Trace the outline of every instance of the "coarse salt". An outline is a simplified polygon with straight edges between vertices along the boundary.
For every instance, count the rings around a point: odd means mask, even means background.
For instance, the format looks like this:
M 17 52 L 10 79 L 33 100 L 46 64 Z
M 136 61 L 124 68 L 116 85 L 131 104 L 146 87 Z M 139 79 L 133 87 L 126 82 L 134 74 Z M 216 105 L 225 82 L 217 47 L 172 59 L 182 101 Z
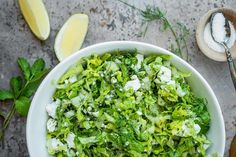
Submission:
M 214 17 L 212 25 L 213 28 L 212 29 L 214 38 L 218 41 L 223 43 L 224 39 L 226 32 L 224 27 L 225 23 L 225 18 L 223 14 L 221 13 L 217 13 Z M 210 23 L 207 23 L 207 24 L 204 30 L 204 40 L 208 46 L 210 48 L 218 52 L 223 53 L 225 51 L 223 46 L 216 42 L 215 42 L 213 38 L 212 39 Z M 235 30 L 233 25 L 229 20 L 229 23 L 231 31 L 231 35 L 229 41 L 226 43 L 229 48 L 231 48 L 234 44 L 236 37 Z

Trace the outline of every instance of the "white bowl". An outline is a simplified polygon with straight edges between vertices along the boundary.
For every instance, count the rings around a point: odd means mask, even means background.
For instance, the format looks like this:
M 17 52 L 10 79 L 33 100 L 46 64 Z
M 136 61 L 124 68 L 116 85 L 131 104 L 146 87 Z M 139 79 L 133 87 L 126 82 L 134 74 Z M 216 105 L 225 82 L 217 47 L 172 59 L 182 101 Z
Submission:
M 82 57 L 88 56 L 95 53 L 100 54 L 114 50 L 137 49 L 137 51 L 146 55 L 151 53 L 162 54 L 167 54 L 173 56 L 171 60 L 172 64 L 176 66 L 180 70 L 184 72 L 190 72 L 193 74 L 187 80 L 191 87 L 193 92 L 200 97 L 206 98 L 208 102 L 207 108 L 210 113 L 211 117 L 211 122 L 210 129 L 207 135 L 212 142 L 212 146 L 208 150 L 207 154 L 215 153 L 216 152 L 223 157 L 225 145 L 225 128 L 222 113 L 219 104 L 215 95 L 211 88 L 204 78 L 191 66 L 188 63 L 172 53 L 162 48 L 152 45 L 144 43 L 139 42 L 127 41 L 116 41 L 112 42 L 107 42 L 87 47 L 74 54 L 57 65 L 47 76 L 43 81 L 37 91 L 32 101 L 27 120 L 27 127 L 26 131 L 27 143 L 28 150 L 31 157 L 47 157 L 50 155 L 47 153 L 46 142 L 46 122 L 48 117 L 44 106 L 52 101 L 52 96 L 55 91 L 55 86 L 52 82 L 59 79 L 71 65 L 75 63 Z

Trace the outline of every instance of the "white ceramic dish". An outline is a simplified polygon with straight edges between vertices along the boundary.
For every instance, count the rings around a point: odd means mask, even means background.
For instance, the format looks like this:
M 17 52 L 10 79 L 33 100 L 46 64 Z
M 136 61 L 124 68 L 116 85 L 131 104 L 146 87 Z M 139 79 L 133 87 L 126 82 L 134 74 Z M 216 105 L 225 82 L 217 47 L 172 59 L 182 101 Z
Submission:
M 211 10 L 209 10 L 206 14 L 201 17 L 198 23 L 196 31 L 196 39 L 198 46 L 203 53 L 208 57 L 216 61 L 224 62 L 228 61 L 227 60 L 225 53 L 220 53 L 209 48 L 207 44 L 205 43 L 204 38 L 204 30 L 206 26 L 206 25 L 209 21 L 211 16 L 214 12 L 223 12 L 224 16 L 226 16 L 233 24 L 236 30 L 236 12 L 234 9 L 228 8 L 222 7 L 224 8 L 215 8 Z M 235 59 L 236 57 L 236 42 L 235 42 L 233 47 L 230 50 L 233 58 Z
M 46 148 L 46 128 L 47 114 L 45 108 L 46 104 L 50 103 L 52 100 L 52 96 L 55 90 L 55 85 L 53 85 L 52 81 L 58 80 L 63 73 L 73 64 L 79 60 L 82 57 L 88 56 L 94 53 L 99 54 L 113 50 L 120 49 L 137 49 L 141 53 L 147 55 L 151 53 L 172 55 L 173 56 L 171 60 L 172 64 L 176 66 L 179 70 L 192 73 L 191 77 L 187 79 L 193 91 L 197 95 L 201 97 L 205 97 L 208 101 L 208 109 L 210 113 L 212 121 L 211 122 L 211 126 L 209 132 L 207 136 L 213 143 L 207 153 L 210 154 L 218 151 L 220 157 L 223 157 L 225 144 L 225 130 L 223 118 L 219 104 L 215 95 L 211 88 L 204 78 L 191 66 L 186 62 L 177 56 L 166 50 L 162 48 L 152 45 L 144 43 L 139 42 L 127 41 L 115 41 L 113 42 L 108 42 L 94 45 L 83 49 L 66 59 L 55 67 L 47 76 L 43 81 L 37 91 L 34 97 L 28 114 L 27 123 L 26 135 L 27 139 L 27 145 L 29 153 L 31 157 L 48 157 L 49 155 Z

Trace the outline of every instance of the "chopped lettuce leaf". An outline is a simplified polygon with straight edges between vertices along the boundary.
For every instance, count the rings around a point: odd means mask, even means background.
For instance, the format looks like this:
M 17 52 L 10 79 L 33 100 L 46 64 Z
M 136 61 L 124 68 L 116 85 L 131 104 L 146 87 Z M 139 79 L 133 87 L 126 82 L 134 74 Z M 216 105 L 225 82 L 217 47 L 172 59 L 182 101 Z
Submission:
M 47 128 L 47 146 L 49 154 L 57 156 L 95 156 L 118 157 L 129 156 L 133 157 L 160 156 L 173 156 L 177 157 L 188 156 L 205 156 L 207 149 L 212 145 L 206 135 L 209 129 L 210 123 L 210 116 L 206 106 L 207 101 L 194 95 L 185 79 L 191 74 L 181 72 L 170 63 L 170 56 L 162 55 L 154 55 L 144 56 L 140 54 L 118 51 L 115 53 L 106 53 L 100 56 L 95 55 L 79 60 L 77 64 L 71 67 L 59 80 L 57 84 L 57 88 L 53 96 L 54 102 L 46 107 L 49 117 Z

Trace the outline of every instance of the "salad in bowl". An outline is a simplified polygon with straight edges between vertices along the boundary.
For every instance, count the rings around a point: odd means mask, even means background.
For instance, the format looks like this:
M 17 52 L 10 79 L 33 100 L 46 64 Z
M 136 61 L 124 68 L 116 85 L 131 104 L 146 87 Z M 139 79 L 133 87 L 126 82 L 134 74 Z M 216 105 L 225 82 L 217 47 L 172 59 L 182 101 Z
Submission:
M 77 59 L 71 57 L 64 62 L 58 64 L 68 63 L 59 73 L 55 73 L 60 69 L 54 69 L 55 74 L 48 75 L 38 90 L 32 103 L 27 124 L 27 136 L 29 152 L 33 156 L 37 156 L 32 139 L 36 138 L 31 135 L 31 131 L 38 127 L 36 122 L 36 128 L 32 128 L 33 117 L 37 117 L 37 113 L 33 114 L 37 107 L 33 104 L 42 105 L 38 111 L 43 113 L 43 121 L 40 125 L 40 146 L 46 156 L 50 155 L 57 156 L 129 156 L 133 157 L 144 156 L 204 156 L 211 155 L 222 156 L 224 149 L 224 127 L 223 120 L 218 103 L 212 91 L 209 86 L 202 77 L 185 62 L 176 56 L 161 50 L 157 50 L 149 45 L 133 42 L 129 48 L 123 48 L 127 46 L 127 42 L 121 42 L 108 51 L 106 43 L 101 52 L 102 53 L 91 53 L 96 49 L 86 51 L 92 54 L 86 54 L 81 51 L 73 56 L 80 55 Z M 45 88 L 49 88 L 49 94 L 43 93 Z M 146 45 L 148 52 L 142 50 Z M 73 63 L 68 61 L 73 59 Z M 40 103 L 36 101 L 42 99 Z

